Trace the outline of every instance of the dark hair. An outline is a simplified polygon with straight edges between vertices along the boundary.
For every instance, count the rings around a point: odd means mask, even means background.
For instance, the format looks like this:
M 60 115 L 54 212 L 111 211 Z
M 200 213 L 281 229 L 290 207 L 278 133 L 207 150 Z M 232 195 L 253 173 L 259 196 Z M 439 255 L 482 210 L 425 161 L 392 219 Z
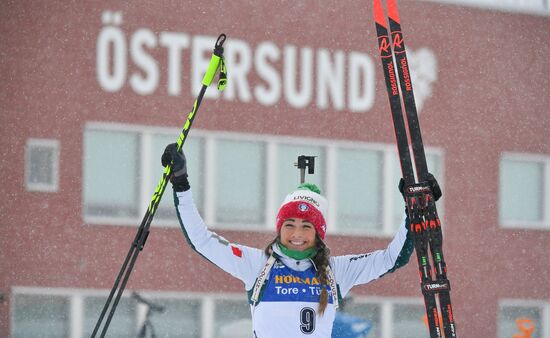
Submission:
M 312 259 L 316 269 L 316 275 L 319 280 L 321 287 L 321 292 L 319 302 L 319 306 L 318 311 L 320 315 L 323 315 L 325 311 L 329 301 L 328 296 L 327 285 L 329 285 L 328 271 L 330 255 L 330 250 L 318 235 L 316 233 L 316 245 L 317 251 L 315 255 Z M 267 256 L 271 255 L 273 251 L 271 246 L 281 240 L 279 235 L 268 244 L 264 251 Z

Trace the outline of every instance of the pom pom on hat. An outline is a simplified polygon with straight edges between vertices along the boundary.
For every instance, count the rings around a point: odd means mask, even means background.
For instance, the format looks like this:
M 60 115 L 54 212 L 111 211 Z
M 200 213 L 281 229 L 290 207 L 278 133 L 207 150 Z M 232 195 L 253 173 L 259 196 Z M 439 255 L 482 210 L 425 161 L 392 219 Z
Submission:
M 276 220 L 277 232 L 279 232 L 284 221 L 290 218 L 299 218 L 307 220 L 313 224 L 317 233 L 321 239 L 324 239 L 326 231 L 326 224 L 324 216 L 326 214 L 328 207 L 328 203 L 325 197 L 322 196 L 320 190 L 315 184 L 309 183 L 303 183 L 295 191 L 287 195 L 280 208 Z
M 309 190 L 321 195 L 321 191 L 319 187 L 316 185 L 312 183 L 304 183 L 297 187 L 297 190 Z

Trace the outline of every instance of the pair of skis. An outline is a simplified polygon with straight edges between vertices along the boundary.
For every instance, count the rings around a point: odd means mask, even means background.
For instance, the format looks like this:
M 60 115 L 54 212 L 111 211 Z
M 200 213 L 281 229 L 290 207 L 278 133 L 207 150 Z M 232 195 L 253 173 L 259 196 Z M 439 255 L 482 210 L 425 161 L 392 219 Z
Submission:
M 399 17 L 397 9 L 396 0 L 387 0 L 388 18 L 390 34 L 388 34 L 388 28 L 382 0 L 374 0 L 374 14 L 380 55 L 388 94 L 402 172 L 405 183 L 405 194 L 411 230 L 413 232 L 414 244 L 420 271 L 421 286 L 426 308 L 430 338 L 444 337 L 453 338 L 457 337 L 450 296 L 450 286 L 446 271 L 446 267 L 442 250 L 442 237 L 441 226 L 431 188 L 428 182 L 428 171 L 413 92 L 411 79 Z M 404 107 L 407 121 L 418 181 L 415 177 L 409 146 L 409 140 L 402 107 Z M 438 296 L 441 316 L 440 320 L 436 295 Z M 433 277 L 430 259 L 433 263 Z

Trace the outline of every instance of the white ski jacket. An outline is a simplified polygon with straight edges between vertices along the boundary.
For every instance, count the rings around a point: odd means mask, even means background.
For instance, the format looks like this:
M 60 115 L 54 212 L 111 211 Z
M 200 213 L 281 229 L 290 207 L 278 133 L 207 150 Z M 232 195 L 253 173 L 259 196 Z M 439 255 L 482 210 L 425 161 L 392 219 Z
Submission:
M 273 245 L 274 255 L 277 259 L 267 278 L 257 305 L 251 305 L 253 332 L 255 338 L 330 337 L 336 310 L 329 287 L 329 303 L 323 315 L 317 313 L 319 297 L 321 288 L 317 280 L 315 267 L 310 259 L 296 260 L 283 254 L 277 245 Z M 177 192 L 174 196 L 181 228 L 193 249 L 217 266 L 243 282 L 250 298 L 252 290 L 269 257 L 265 254 L 264 250 L 231 243 L 208 229 L 198 212 L 192 198 L 192 191 Z M 339 299 L 344 298 L 353 286 L 370 282 L 407 263 L 413 249 L 412 239 L 408 234 L 406 224 L 402 224 L 394 238 L 386 249 L 355 255 L 330 257 L 330 267 L 337 285 Z

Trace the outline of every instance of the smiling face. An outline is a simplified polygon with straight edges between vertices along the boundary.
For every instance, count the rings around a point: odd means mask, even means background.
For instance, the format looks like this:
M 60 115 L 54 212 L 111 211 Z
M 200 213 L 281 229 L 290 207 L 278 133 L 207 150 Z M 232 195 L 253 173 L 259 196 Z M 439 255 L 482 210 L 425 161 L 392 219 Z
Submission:
M 308 221 L 300 218 L 289 218 L 284 221 L 281 227 L 280 234 L 280 240 L 282 245 L 289 249 L 299 251 L 303 251 L 316 245 L 316 231 L 314 225 Z

